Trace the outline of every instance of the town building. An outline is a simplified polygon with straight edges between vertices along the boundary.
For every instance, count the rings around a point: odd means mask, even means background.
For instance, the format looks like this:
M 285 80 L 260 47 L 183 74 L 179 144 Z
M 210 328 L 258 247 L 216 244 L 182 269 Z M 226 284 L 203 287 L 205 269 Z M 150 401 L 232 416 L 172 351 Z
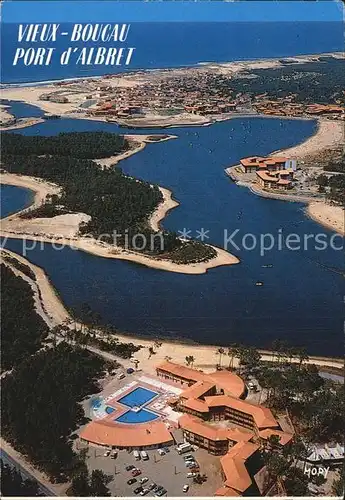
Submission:
M 264 170 L 260 170 L 256 171 L 257 180 L 262 188 L 269 189 L 274 189 L 285 190 L 293 188 L 293 172 L 290 168 L 286 170 L 274 171 Z
M 249 158 L 244 158 L 240 160 L 240 164 L 242 169 L 244 173 L 253 173 L 262 170 L 274 171 L 283 170 L 287 167 L 287 162 L 289 162 L 289 159 L 284 157 L 247 157 Z

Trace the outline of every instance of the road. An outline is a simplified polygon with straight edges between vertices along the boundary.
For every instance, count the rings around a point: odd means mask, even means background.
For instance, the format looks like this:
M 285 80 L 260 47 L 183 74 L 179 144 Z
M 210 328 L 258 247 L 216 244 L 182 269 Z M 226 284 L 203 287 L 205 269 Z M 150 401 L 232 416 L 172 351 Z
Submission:
M 2 459 L 4 463 L 8 464 L 11 466 L 16 468 L 21 474 L 24 480 L 25 479 L 29 479 L 37 482 L 39 486 L 40 491 L 42 492 L 44 496 L 49 497 L 57 497 L 56 493 L 51 490 L 42 484 L 38 479 L 25 469 L 22 465 L 17 462 L 2 449 L 0 447 L 0 451 L 1 459 Z

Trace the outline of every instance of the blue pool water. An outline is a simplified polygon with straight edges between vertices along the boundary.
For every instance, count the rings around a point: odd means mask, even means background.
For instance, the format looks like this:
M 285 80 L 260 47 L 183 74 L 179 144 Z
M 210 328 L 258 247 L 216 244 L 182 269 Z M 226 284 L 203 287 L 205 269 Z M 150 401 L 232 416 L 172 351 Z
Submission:
M 105 409 L 106 413 L 109 414 L 113 413 L 115 410 L 114 408 L 107 406 Z
M 118 401 L 118 402 L 131 408 L 135 407 L 139 407 L 143 405 L 151 400 L 159 394 L 155 392 L 142 387 L 138 387 Z M 145 421 L 147 420 L 142 420 Z
M 132 424 L 136 424 L 141 423 L 152 421 L 158 418 L 158 415 L 154 413 L 144 409 L 142 409 L 137 412 L 130 410 L 119 417 L 115 419 L 116 422 Z

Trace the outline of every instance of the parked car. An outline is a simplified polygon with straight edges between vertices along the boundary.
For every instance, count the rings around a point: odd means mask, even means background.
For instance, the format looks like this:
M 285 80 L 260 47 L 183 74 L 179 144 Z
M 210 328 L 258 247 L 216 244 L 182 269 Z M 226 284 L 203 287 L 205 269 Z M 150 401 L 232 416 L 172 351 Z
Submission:
M 197 474 L 193 472 L 188 472 L 186 476 L 188 477 L 186 478 L 191 478 L 196 477 Z
M 161 456 L 165 455 L 167 453 L 163 450 L 165 449 L 158 449 L 158 454 Z
M 143 477 L 140 479 L 140 483 L 143 484 L 147 482 L 148 482 L 149 478 L 147 477 Z
M 156 493 L 162 489 L 163 489 L 163 486 L 157 485 L 156 486 L 153 490 L 154 493 Z
M 113 450 L 110 455 L 110 456 L 112 459 L 116 459 L 118 455 L 118 452 L 115 450 Z
M 163 450 L 167 453 L 171 452 L 169 451 L 171 450 L 167 447 L 164 447 Z
M 125 467 L 126 472 L 127 471 L 130 471 L 136 468 L 135 467 L 134 465 L 129 465 Z
M 148 488 L 144 488 L 140 493 L 141 496 L 145 496 L 148 492 L 149 494 L 149 490 Z
M 141 474 L 141 470 L 139 469 L 135 469 L 133 470 L 132 471 L 132 476 L 135 477 Z
M 130 367 L 131 368 L 129 368 L 125 371 L 127 371 L 127 374 L 130 374 L 134 373 L 134 369 Z
M 150 491 L 157 487 L 157 484 L 155 483 L 151 483 L 148 488 L 149 488 Z
M 137 482 L 137 479 L 136 478 L 132 478 L 128 480 L 127 483 L 129 485 L 133 484 Z
M 189 488 L 189 485 L 187 484 L 186 483 L 183 487 L 183 491 L 184 493 L 188 492 Z
M 117 378 L 119 380 L 123 379 L 124 377 L 125 379 L 125 374 L 124 373 L 120 373 Z
M 192 468 L 194 467 L 198 465 L 197 464 L 196 462 L 188 462 L 185 464 L 187 466 L 185 467 Z
M 156 494 L 155 496 L 160 497 L 166 494 L 167 492 L 167 490 L 163 488 L 164 489 L 159 490 Z
M 134 493 L 137 494 L 138 494 L 143 490 L 142 486 L 138 486 L 138 487 L 134 489 Z
M 108 457 L 110 454 L 110 450 L 106 450 L 104 453 L 104 457 Z
M 192 455 L 190 454 L 185 456 L 182 458 L 186 461 L 190 461 L 188 460 L 194 461 L 195 459 L 196 458 Z
M 195 466 L 197 467 L 190 468 L 190 472 L 199 473 L 200 471 L 200 470 L 199 466 Z
M 144 460 L 149 460 L 149 457 L 146 451 L 140 451 L 140 455 L 142 459 L 142 460 L 146 461 Z
M 138 450 L 134 450 L 133 453 L 133 457 L 134 455 L 135 460 L 140 460 L 141 456 L 139 451 Z

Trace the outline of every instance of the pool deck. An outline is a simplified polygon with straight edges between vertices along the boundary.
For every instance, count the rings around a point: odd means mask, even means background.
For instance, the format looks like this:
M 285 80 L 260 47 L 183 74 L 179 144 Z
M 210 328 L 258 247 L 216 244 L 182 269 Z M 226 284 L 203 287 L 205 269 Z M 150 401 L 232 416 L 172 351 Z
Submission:
M 159 381 L 153 380 L 150 385 L 151 379 L 141 376 L 136 380 L 129 383 L 125 386 L 106 397 L 99 408 L 94 408 L 94 420 L 83 429 L 80 434 L 81 439 L 90 443 L 106 446 L 133 448 L 150 447 L 161 446 L 173 442 L 173 438 L 169 429 L 173 429 L 177 423 L 170 420 L 169 415 L 166 411 L 167 407 L 167 401 L 176 391 L 174 387 L 169 391 L 169 386 L 164 383 L 164 388 L 159 386 Z M 129 412 L 133 412 L 132 407 L 119 402 L 139 388 L 145 389 L 153 393 L 152 397 L 138 407 L 157 415 L 157 419 L 141 422 L 119 422 L 117 419 Z M 105 408 L 114 408 L 113 412 L 108 413 Z

